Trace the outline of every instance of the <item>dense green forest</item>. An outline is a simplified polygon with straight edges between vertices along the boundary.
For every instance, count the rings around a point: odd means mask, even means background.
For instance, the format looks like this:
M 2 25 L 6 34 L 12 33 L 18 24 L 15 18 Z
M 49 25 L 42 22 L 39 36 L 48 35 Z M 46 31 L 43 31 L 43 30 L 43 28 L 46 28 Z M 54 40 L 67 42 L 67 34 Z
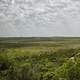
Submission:
M 42 37 L 37 38 L 31 37 L 33 38 L 0 38 L 0 80 L 80 80 L 80 38 L 78 37 L 53 37 L 49 38 L 45 37 L 46 38 Z

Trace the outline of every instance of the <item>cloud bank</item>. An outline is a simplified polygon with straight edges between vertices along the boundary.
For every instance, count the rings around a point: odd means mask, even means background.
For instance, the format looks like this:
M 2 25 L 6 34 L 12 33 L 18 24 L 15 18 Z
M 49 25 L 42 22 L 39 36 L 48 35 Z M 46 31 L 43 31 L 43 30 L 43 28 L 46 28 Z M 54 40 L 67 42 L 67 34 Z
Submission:
M 0 37 L 10 36 L 13 37 L 23 37 L 27 36 L 25 37 L 40 36 L 80 36 L 80 0 L 0 0 Z

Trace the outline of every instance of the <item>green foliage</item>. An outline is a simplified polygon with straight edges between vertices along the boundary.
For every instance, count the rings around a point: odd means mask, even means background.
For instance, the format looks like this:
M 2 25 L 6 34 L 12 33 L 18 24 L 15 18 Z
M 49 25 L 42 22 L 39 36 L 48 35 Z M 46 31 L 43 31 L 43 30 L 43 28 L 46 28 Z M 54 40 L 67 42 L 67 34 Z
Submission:
M 3 80 L 61 80 L 59 79 L 66 80 L 79 80 L 80 78 L 80 60 L 79 53 L 76 52 L 80 52 L 76 49 L 60 49 L 56 51 L 53 50 L 49 51 L 38 51 L 38 53 L 33 53 L 33 51 L 29 51 L 24 49 L 25 50 L 21 49 L 6 49 L 5 51 L 0 53 L 0 79 Z M 76 57 L 74 59 L 70 58 L 72 57 Z
M 47 38 L 46 42 L 45 40 L 46 38 L 41 39 L 36 39 L 36 42 L 35 39 L 31 40 L 32 38 L 27 40 L 27 42 L 25 38 L 23 39 L 25 40 L 21 39 L 11 39 L 6 42 L 6 41 L 2 39 L 0 45 L 1 49 L 0 47 L 0 80 L 80 80 L 80 50 L 79 45 L 80 47 L 79 41 L 74 39 L 75 40 L 72 40 L 73 38 L 67 40 L 66 38 L 59 38 L 59 40 L 56 39 L 58 38 L 52 39 L 54 38 L 49 39 Z M 30 39 L 30 43 L 29 41 Z M 15 43 L 12 43 L 13 42 Z

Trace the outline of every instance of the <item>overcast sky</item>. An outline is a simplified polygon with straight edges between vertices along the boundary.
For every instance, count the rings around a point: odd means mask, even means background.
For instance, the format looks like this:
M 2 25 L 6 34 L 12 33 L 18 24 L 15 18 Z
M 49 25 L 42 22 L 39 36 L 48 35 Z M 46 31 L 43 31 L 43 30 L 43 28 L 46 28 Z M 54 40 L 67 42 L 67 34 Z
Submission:
M 80 36 L 80 0 L 0 0 L 0 37 L 6 37 L 4 36 L 10 37 L 8 36 L 15 37 L 33 37 L 31 36 L 35 37 L 35 36 L 39 37 L 43 36 L 41 37 L 52 36 Z

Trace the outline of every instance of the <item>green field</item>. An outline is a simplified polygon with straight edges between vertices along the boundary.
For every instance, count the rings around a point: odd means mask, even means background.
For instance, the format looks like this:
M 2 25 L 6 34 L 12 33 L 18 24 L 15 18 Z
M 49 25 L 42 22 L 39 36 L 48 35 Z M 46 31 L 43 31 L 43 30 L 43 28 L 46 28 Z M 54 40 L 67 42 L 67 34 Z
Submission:
M 80 37 L 29 37 L 25 38 L 21 37 L 17 38 L 15 37 L 13 38 L 0 38 L 0 80 L 80 80 Z

